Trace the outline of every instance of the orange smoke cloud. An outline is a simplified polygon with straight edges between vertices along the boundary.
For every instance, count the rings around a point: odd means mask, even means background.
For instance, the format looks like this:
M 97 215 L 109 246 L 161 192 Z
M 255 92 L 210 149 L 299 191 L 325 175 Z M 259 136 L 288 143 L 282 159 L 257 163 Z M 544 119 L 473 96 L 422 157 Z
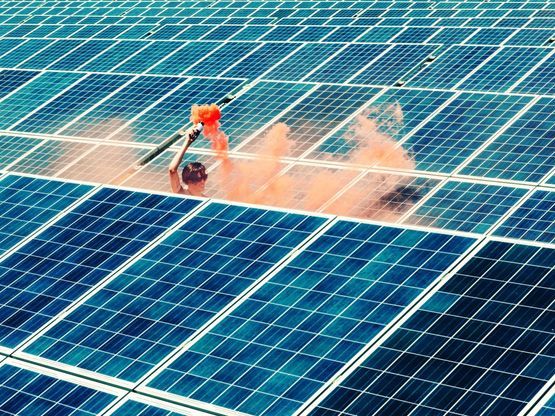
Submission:
M 201 122 L 204 124 L 203 133 L 210 141 L 212 150 L 216 151 L 219 159 L 223 160 L 227 160 L 228 142 L 228 137 L 220 128 L 221 110 L 216 104 L 209 105 L 192 105 L 190 121 L 194 124 Z
M 392 174 L 373 174 L 371 188 L 355 186 L 351 188 L 340 197 L 333 200 L 341 192 L 360 174 L 360 170 L 352 169 L 334 169 L 311 165 L 295 164 L 291 169 L 283 170 L 285 164 L 283 158 L 290 156 L 295 144 L 288 137 L 290 128 L 281 122 L 269 128 L 265 136 L 257 139 L 256 151 L 252 160 L 232 160 L 226 157 L 222 164 L 215 170 L 214 175 L 225 199 L 314 211 L 321 210 L 338 215 L 362 216 L 372 218 L 376 218 L 382 215 L 392 216 L 391 210 L 384 210 L 379 207 L 386 203 L 381 199 L 394 193 L 397 188 L 406 184 L 407 178 Z M 397 104 L 384 109 L 380 113 L 390 115 L 387 122 L 381 123 L 375 118 L 369 118 L 376 110 L 369 110 L 358 116 L 345 138 L 353 150 L 341 162 L 362 167 L 379 166 L 402 169 L 413 169 L 415 165 L 409 154 L 390 136 L 382 131 L 384 126 L 388 129 L 396 129 L 403 119 L 401 107 Z

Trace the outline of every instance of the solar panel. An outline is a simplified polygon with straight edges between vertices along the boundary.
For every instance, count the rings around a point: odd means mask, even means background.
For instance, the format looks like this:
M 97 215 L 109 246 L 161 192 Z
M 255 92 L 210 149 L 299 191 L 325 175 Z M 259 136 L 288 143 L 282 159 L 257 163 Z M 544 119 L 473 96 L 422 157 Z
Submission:
M 164 409 L 148 404 L 137 401 L 130 400 L 126 400 L 123 404 L 114 411 L 109 413 L 110 416 L 126 416 L 130 415 L 139 416 L 180 416 L 188 414 Z
M 349 115 L 358 109 L 380 90 L 376 88 L 327 85 L 323 84 L 305 97 L 280 117 L 277 121 L 287 124 L 291 129 L 287 137 L 295 143 L 295 148 L 291 151 L 291 156 L 299 156 L 336 127 Z M 255 152 L 260 149 L 260 140 L 254 139 L 247 142 L 241 147 L 241 151 Z
M 5 168 L 14 163 L 28 152 L 41 143 L 40 139 L 20 137 L 18 136 L 10 136 L 0 135 L 0 168 Z
M 548 48 L 504 47 L 484 65 L 474 72 L 459 85 L 459 88 L 471 90 L 493 92 L 505 92 L 525 74 L 551 52 Z
M 43 69 L 50 65 L 83 43 L 83 41 L 77 40 L 63 39 L 61 40 L 57 40 L 48 46 L 19 64 L 17 67 L 31 69 Z
M 555 99 L 542 98 L 533 105 L 521 116 L 508 127 L 501 135 L 497 137 L 462 169 L 461 174 L 476 175 L 494 178 L 532 182 L 538 182 L 551 171 L 555 164 L 555 145 L 551 136 L 555 125 L 550 117 L 555 111 Z
M 191 42 L 186 44 L 177 51 L 164 59 L 158 64 L 149 69 L 147 73 L 156 74 L 160 74 L 177 75 L 185 72 L 185 69 L 193 65 L 198 60 L 211 53 L 222 45 L 216 42 Z
M 505 236 L 519 239 L 551 243 L 555 242 L 555 192 L 551 192 L 546 190 L 537 190 L 527 198 L 522 205 L 505 220 L 494 232 L 495 235 Z
M 403 147 L 408 148 L 414 154 L 418 169 L 439 172 L 451 172 L 494 134 L 498 131 L 524 108 L 531 98 L 522 96 L 472 93 L 461 93 L 414 133 L 403 142 Z
M 454 86 L 472 70 L 476 68 L 498 49 L 490 46 L 464 46 L 454 45 L 445 51 L 434 61 L 427 66 L 414 77 L 408 84 L 415 87 L 449 88 Z
M 57 176 L 57 173 L 71 165 L 85 153 L 87 153 L 96 145 L 92 144 L 68 141 L 46 140 L 39 146 L 19 160 L 10 166 L 10 171 L 17 172 L 48 176 Z
M 514 92 L 539 94 L 552 95 L 555 90 L 553 83 L 549 82 L 553 79 L 553 75 L 555 71 L 555 60 L 551 58 L 555 52 L 552 52 L 546 60 L 529 74 L 513 88 Z
M 212 53 L 197 63 L 193 60 L 194 65 L 190 66 L 183 74 L 197 76 L 217 76 L 224 72 L 228 67 L 244 57 L 254 50 L 259 45 L 247 42 L 226 42 Z
M 136 53 L 150 44 L 148 42 L 136 41 L 123 41 L 118 43 L 101 53 L 97 56 L 80 67 L 79 70 L 90 71 L 105 72 L 109 71 L 124 60 Z
M 0 73 L 0 97 L 4 97 L 28 82 L 40 73 L 33 71 L 7 70 L 2 70 Z
M 32 113 L 23 120 L 11 128 L 13 130 L 27 132 L 53 134 L 63 127 L 77 116 L 89 109 L 104 98 L 117 90 L 133 78 L 129 76 L 102 74 L 90 74 L 82 79 L 77 83 L 44 106 Z
M 211 204 L 115 278 L 27 348 L 24 352 L 125 380 L 137 381 L 267 272 L 324 223 L 325 218 L 219 204 Z
M 13 361 L 0 365 L 0 395 L 2 399 L 0 406 L 0 411 L 7 415 L 52 415 L 57 414 L 87 416 L 97 415 L 106 407 L 118 397 L 112 394 L 59 379 L 51 373 L 47 375 L 39 372 L 20 367 Z
M 114 44 L 114 41 L 102 40 L 91 40 L 86 42 L 58 60 L 48 67 L 50 70 L 73 70 L 78 68 Z
M 142 73 L 147 70 L 172 53 L 184 45 L 184 43 L 180 42 L 152 41 L 147 47 L 142 49 L 137 53 L 133 55 L 128 59 L 111 69 L 111 72 L 130 73 Z
M 399 88 L 395 89 L 391 88 L 370 103 L 366 110 L 361 113 L 377 121 L 379 130 L 396 139 L 400 139 L 407 133 L 417 126 L 432 113 L 455 94 L 448 92 Z M 307 157 L 314 160 L 319 160 L 330 158 L 340 160 L 350 155 L 352 151 L 366 144 L 353 139 L 353 128 L 356 124 L 356 120 L 350 122 L 323 140 Z
M 14 348 L 60 312 L 97 284 L 198 205 L 200 201 L 154 195 L 104 188 L 97 192 L 7 257 L 0 264 L 0 280 L 4 299 L 11 299 L 1 305 L 0 344 L 6 348 Z
M 30 39 L 16 47 L 8 53 L 0 57 L 0 67 L 7 68 L 14 67 L 34 54 L 40 50 L 48 46 L 52 41 L 47 40 L 43 39 Z
M 140 76 L 120 89 L 107 100 L 100 102 L 89 111 L 76 118 L 61 130 L 60 134 L 72 136 L 98 138 L 104 138 L 111 134 L 114 129 L 140 113 L 147 107 L 155 103 L 182 83 L 185 80 L 174 77 L 160 77 Z
M 211 103 L 220 101 L 226 93 L 232 93 L 244 82 L 235 80 L 219 79 L 191 78 L 153 106 L 147 109 L 125 126 L 124 130 L 129 131 L 132 136 L 134 142 L 159 143 L 171 136 L 188 122 L 192 105 L 198 103 Z M 126 139 L 126 135 L 120 136 L 117 130 L 109 138 L 113 140 Z M 202 140 L 207 146 L 209 141 Z M 197 147 L 201 140 L 196 143 Z
M 362 414 L 385 415 L 393 412 L 421 414 L 441 414 L 448 413 L 468 415 L 498 414 L 516 415 L 552 375 L 553 357 L 549 355 L 549 346 L 553 339 L 549 306 L 552 300 L 549 276 L 554 264 L 554 253 L 552 249 L 491 241 L 475 255 L 443 286 L 330 394 L 312 414 Z
M 275 80 L 298 81 L 305 77 L 311 70 L 321 64 L 331 56 L 345 46 L 338 44 L 321 44 L 307 43 L 301 48 L 286 59 L 274 67 L 268 72 L 263 75 L 263 79 Z
M 526 194 L 528 190 L 524 188 L 515 188 L 477 183 L 457 181 L 450 180 L 444 184 L 422 203 L 417 205 L 417 209 L 407 218 L 406 222 L 421 225 L 468 232 L 485 233 Z
M 2 221 L 0 228 L 0 256 L 34 232 L 91 190 L 91 186 L 74 184 L 12 175 L 6 175 L 0 181 L 0 209 Z
M 84 74 L 71 73 L 65 72 L 44 72 L 22 87 L 7 97 L 0 101 L 0 128 L 5 129 L 22 119 L 26 115 L 30 113 L 60 93 L 65 89 L 84 76 Z
M 473 243 L 471 239 L 343 221 L 339 221 L 277 273 L 257 291 L 233 310 L 217 325 L 185 351 L 155 378 L 148 383 L 149 387 L 250 414 L 291 414 L 373 338 Z

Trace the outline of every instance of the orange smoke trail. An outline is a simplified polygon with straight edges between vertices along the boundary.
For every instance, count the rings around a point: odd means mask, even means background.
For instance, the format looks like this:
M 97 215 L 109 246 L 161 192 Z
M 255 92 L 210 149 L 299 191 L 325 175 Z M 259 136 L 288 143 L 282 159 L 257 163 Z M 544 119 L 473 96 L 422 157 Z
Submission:
M 319 210 L 347 186 L 361 172 L 353 169 L 333 169 L 322 167 L 313 167 L 304 170 L 302 165 L 295 165 L 292 169 L 280 174 L 284 166 L 283 158 L 290 156 L 295 144 L 288 136 L 290 128 L 281 122 L 271 127 L 265 136 L 257 139 L 257 150 L 252 160 L 229 159 L 227 151 L 227 137 L 219 125 L 219 109 L 209 110 L 208 106 L 194 106 L 191 122 L 205 121 L 205 135 L 210 139 L 222 162 L 211 175 L 217 182 L 224 198 L 230 200 L 308 210 Z M 345 139 L 351 142 L 352 151 L 342 161 L 348 165 L 365 166 L 382 166 L 409 170 L 414 168 L 414 162 L 408 153 L 389 135 L 382 130 L 398 131 L 404 117 L 401 108 L 397 103 L 384 109 L 371 109 L 357 116 Z M 385 214 L 386 210 L 381 209 L 381 199 L 395 191 L 405 181 L 400 176 L 392 174 L 383 175 L 379 174 L 372 178 L 373 182 L 371 188 L 354 187 L 325 208 L 325 212 L 341 215 L 372 217 Z M 386 116 L 384 121 L 380 121 L 373 115 L 377 112 Z M 207 130 L 205 119 L 209 121 Z M 388 210 L 387 215 L 393 216 Z
M 213 104 L 209 105 L 192 105 L 190 121 L 194 124 L 201 122 L 204 124 L 203 133 L 211 142 L 211 148 L 216 151 L 219 159 L 224 160 L 228 159 L 227 153 L 229 148 L 228 141 L 228 137 L 220 128 L 221 111 L 217 104 Z

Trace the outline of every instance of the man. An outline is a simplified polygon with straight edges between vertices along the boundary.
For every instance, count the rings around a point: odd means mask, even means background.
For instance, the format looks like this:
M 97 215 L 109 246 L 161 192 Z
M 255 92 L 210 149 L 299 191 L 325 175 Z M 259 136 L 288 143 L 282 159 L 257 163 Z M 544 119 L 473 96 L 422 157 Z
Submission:
M 208 176 L 204 165 L 198 162 L 188 163 L 182 171 L 182 183 L 179 176 L 178 169 L 189 146 L 193 143 L 200 133 L 203 127 L 190 129 L 185 133 L 185 140 L 183 145 L 174 157 L 169 167 L 169 174 L 170 184 L 173 192 L 188 195 L 204 197 L 205 184 Z

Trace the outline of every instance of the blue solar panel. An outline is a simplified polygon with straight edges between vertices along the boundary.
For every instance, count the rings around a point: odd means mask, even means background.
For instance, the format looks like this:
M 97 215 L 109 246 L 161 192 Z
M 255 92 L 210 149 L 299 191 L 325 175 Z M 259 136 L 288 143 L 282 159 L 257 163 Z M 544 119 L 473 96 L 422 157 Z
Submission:
M 520 82 L 516 86 L 513 91 L 523 93 L 529 93 L 547 95 L 552 95 L 555 91 L 555 83 L 552 82 L 555 75 L 555 59 L 552 59 L 554 55 L 552 52 L 550 60 L 549 58 L 535 69 Z
M 39 373 L 4 363 L 0 368 L 0 412 L 4 415 L 19 415 L 24 416 L 39 415 L 52 416 L 56 415 L 93 416 L 101 412 L 116 399 L 115 395 L 65 381 L 57 379 L 52 376 Z
M 80 67 L 80 70 L 104 72 L 109 71 L 124 60 L 149 44 L 147 42 L 137 41 L 124 41 L 115 45 Z
M 238 144 L 268 123 L 282 111 L 299 99 L 313 87 L 306 84 L 299 84 L 272 82 L 258 82 L 245 92 L 236 98 L 229 104 L 225 108 L 223 113 L 221 122 L 232 143 Z
M 368 42 L 379 43 L 388 41 L 401 32 L 406 28 L 402 27 L 383 27 L 377 26 L 371 28 L 363 35 L 357 40 L 360 42 Z
M 105 97 L 117 90 L 127 82 L 131 80 L 131 76 L 100 74 L 91 74 L 83 79 L 45 106 L 36 111 L 16 125 L 12 129 L 18 131 L 53 134 L 77 116 L 94 105 Z
M 484 233 L 519 201 L 526 193 L 528 189 L 507 187 L 477 183 L 454 181 L 449 181 L 436 191 L 419 206 L 414 213 L 410 215 L 406 221 L 410 223 L 469 232 Z
M 255 79 L 256 78 L 292 52 L 296 49 L 300 47 L 300 45 L 293 43 L 289 43 L 267 42 L 255 51 L 235 65 L 232 66 L 229 70 L 222 72 L 222 76 L 241 78 Z
M 298 81 L 305 77 L 309 72 L 322 63 L 339 50 L 345 46 L 341 44 L 327 44 L 307 43 L 288 58 L 280 63 L 267 73 L 263 75 L 265 79 L 293 81 Z
M 516 415 L 553 375 L 555 364 L 552 352 L 553 338 L 552 328 L 553 312 L 548 309 L 553 300 L 552 268 L 555 264 L 555 251 L 550 249 L 498 242 L 490 242 L 467 263 L 418 310 L 329 395 L 312 414 L 318 415 L 359 414 L 385 415 L 398 414 Z
M 13 136 L 8 136 L 0 135 L 0 168 L 5 168 L 14 162 L 36 146 L 42 142 L 38 139 Z
M 0 129 L 6 129 L 14 123 L 19 121 L 26 115 L 36 109 L 81 78 L 84 74 L 61 72 L 45 72 L 40 75 L 8 97 L 0 101 Z
M 266 41 L 286 41 L 301 31 L 304 28 L 301 26 L 295 26 L 279 25 L 281 26 L 276 26 L 270 31 L 260 38 L 259 40 Z
M 188 123 L 192 104 L 217 102 L 222 99 L 224 93 L 232 92 L 243 83 L 237 80 L 192 78 L 155 105 L 144 112 L 129 124 L 134 142 L 160 143 Z M 194 144 L 199 145 L 201 142 L 208 145 L 208 141 L 200 139 Z M 230 137 L 231 142 L 236 137 Z
M 540 409 L 536 415 L 537 416 L 552 416 L 555 412 L 555 395 L 553 395 L 544 406 Z
M 462 46 L 454 45 L 444 52 L 434 61 L 427 66 L 414 77 L 408 84 L 415 87 L 448 88 L 452 87 L 495 52 L 498 48 L 489 46 Z
M 251 25 L 249 24 L 243 28 L 243 29 L 234 36 L 233 35 L 233 40 L 256 40 L 272 29 L 272 26 L 258 25 Z
M 57 40 L 30 58 L 18 65 L 19 68 L 39 69 L 43 69 L 50 65 L 83 43 L 84 41 L 63 39 L 64 40 Z
M 419 129 L 404 142 L 403 146 L 410 149 L 416 160 L 418 169 L 441 172 L 452 172 L 482 144 L 513 118 L 532 98 L 523 96 L 468 93 L 462 93 Z
M 23 61 L 27 59 L 37 52 L 49 45 L 54 41 L 42 39 L 31 39 L 26 42 L 21 44 L 20 45 L 1 57 L 0 58 L 0 67 L 5 68 L 15 67 L 16 66 Z
M 308 81 L 319 82 L 331 82 L 338 83 L 345 82 L 364 68 L 368 64 L 376 58 L 390 46 L 385 44 L 350 44 L 338 54 L 334 55 L 323 65 L 307 78 Z
M 218 76 L 232 65 L 255 49 L 258 45 L 254 43 L 246 42 L 226 42 L 212 53 L 196 63 L 195 63 L 194 58 L 191 62 L 195 64 L 186 70 L 182 74 L 197 76 Z
M 119 407 L 112 413 L 110 413 L 110 416 L 176 416 L 181 416 L 185 413 L 180 413 L 167 410 L 147 404 L 143 403 L 137 401 L 127 400 Z
M 530 196 L 525 201 L 520 207 L 495 230 L 494 234 L 502 236 L 549 243 L 555 242 L 555 192 L 541 190 L 537 190 Z
M 466 39 L 470 37 L 476 30 L 476 29 L 458 27 L 454 28 L 446 27 L 439 32 L 428 40 L 428 43 L 437 43 L 441 44 L 450 45 L 461 43 Z
M 422 62 L 437 49 L 437 46 L 429 45 L 394 45 L 392 49 L 388 50 L 387 53 L 376 60 L 368 66 L 360 73 L 349 81 L 356 84 L 393 85 L 397 81 L 402 80 L 404 76 L 413 70 L 417 69 Z
M 177 75 L 183 73 L 185 69 L 193 65 L 197 60 L 202 59 L 208 54 L 221 46 L 221 44 L 217 42 L 191 42 L 186 44 L 177 51 L 150 69 L 147 73 L 159 74 Z
M 396 139 L 400 139 L 419 124 L 435 110 L 449 99 L 455 93 L 436 91 L 399 88 L 401 89 L 389 89 L 370 104 L 367 117 L 377 120 L 380 130 Z M 322 142 L 308 157 L 316 159 L 327 157 L 341 158 L 362 144 L 350 138 L 353 123 L 347 125 Z
M 106 188 L 102 189 L 3 260 L 0 264 L 0 284 L 2 288 L 2 297 L 10 300 L 0 305 L 0 342 L 2 346 L 13 348 L 30 336 L 51 318 L 64 309 L 144 247 L 197 205 L 199 201 L 138 193 Z
M 476 71 L 471 76 L 461 83 L 460 88 L 469 90 L 499 92 L 505 92 L 529 70 L 544 58 L 547 54 L 551 52 L 548 48 L 507 47 L 502 49 L 483 66 Z
M 140 76 L 135 79 L 117 92 L 108 100 L 98 105 L 81 117 L 77 117 L 74 122 L 67 126 L 61 133 L 65 135 L 98 138 L 104 138 L 111 134 L 117 127 L 145 110 L 149 105 L 153 104 L 180 84 L 186 81 L 182 78 L 170 77 L 158 77 Z
M 555 112 L 555 99 L 542 98 L 520 117 L 505 131 L 469 162 L 469 164 L 460 172 L 464 174 L 533 182 L 541 181 L 555 166 L 555 143 L 553 139 L 553 131 L 555 127 L 555 121 L 552 116 Z
M 480 28 L 474 35 L 467 39 L 466 39 L 464 43 L 470 45 L 499 45 L 503 43 L 507 38 L 514 34 L 514 29 L 498 28 Z
M 378 88 L 328 85 L 323 84 L 304 98 L 279 118 L 276 122 L 283 122 L 291 128 L 287 138 L 294 141 L 295 145 L 290 153 L 294 156 L 299 156 L 336 127 L 347 117 L 359 108 L 380 90 Z M 255 138 L 244 145 L 241 150 L 249 152 L 258 152 L 261 143 L 260 138 Z
M 9 175 L 0 179 L 0 216 L 1 220 L 0 231 L 0 255 L 1 255 L 38 229 L 91 190 L 91 186 L 18 176 Z
M 249 414 L 291 414 L 373 338 L 472 244 L 473 239 L 343 221 L 339 221 L 282 269 L 151 381 L 148 386 Z
M 102 40 L 91 40 L 84 43 L 48 67 L 48 69 L 55 70 L 74 70 L 78 68 L 82 65 L 96 56 L 114 44 L 114 41 Z
M 325 218 L 217 204 L 211 204 L 84 303 L 27 348 L 25 352 L 130 381 L 137 381 L 238 296 L 325 222 Z
M 511 37 L 505 42 L 505 45 L 511 45 L 534 46 L 542 46 L 546 45 L 548 41 L 553 35 L 553 31 L 548 29 L 544 30 L 524 29 L 520 29 Z
M 325 42 L 352 42 L 360 36 L 367 31 L 367 27 L 355 26 L 347 26 L 343 27 L 340 27 L 327 36 L 321 41 Z
M 394 38 L 393 37 L 392 42 L 399 43 L 424 43 L 429 38 L 435 34 L 440 30 L 439 28 L 429 27 L 408 27 L 402 32 Z
M 315 42 L 319 41 L 330 33 L 336 29 L 334 27 L 322 26 L 306 26 L 303 31 L 291 38 L 291 40 L 303 42 Z
M 0 73 L 0 98 L 5 96 L 29 81 L 36 76 L 39 72 L 31 71 L 7 70 L 2 70 Z
M 111 69 L 112 72 L 134 73 L 141 73 L 153 66 L 184 45 L 184 42 L 158 41 L 153 41 L 151 44 L 120 64 Z

